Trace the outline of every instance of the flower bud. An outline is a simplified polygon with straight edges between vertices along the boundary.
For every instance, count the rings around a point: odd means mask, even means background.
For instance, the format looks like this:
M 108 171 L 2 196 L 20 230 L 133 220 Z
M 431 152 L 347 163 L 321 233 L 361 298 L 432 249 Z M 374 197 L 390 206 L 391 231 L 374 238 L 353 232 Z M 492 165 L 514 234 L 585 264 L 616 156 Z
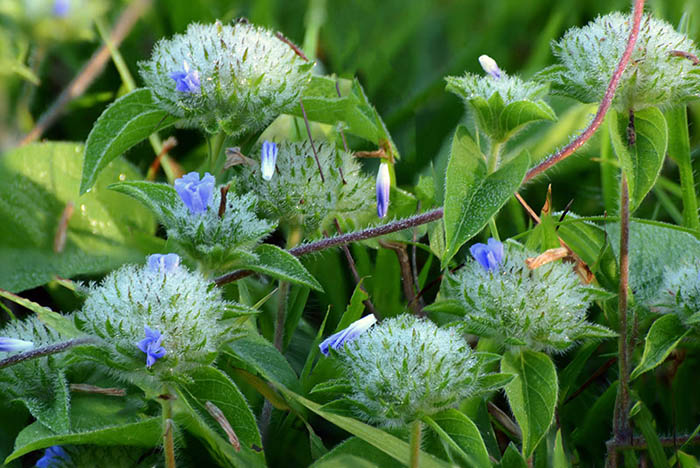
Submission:
M 30 341 L 27 341 L 19 339 L 6 337 L 0 337 L 0 352 L 19 352 L 28 350 L 34 348 L 34 343 Z
M 494 59 L 487 55 L 481 55 L 478 60 L 484 71 L 491 76 L 496 79 L 501 79 L 501 71 Z
M 180 257 L 176 254 L 171 253 L 166 255 L 158 254 L 150 255 L 147 260 L 148 269 L 152 272 L 168 273 L 172 272 L 179 267 L 180 261 Z
M 267 141 L 264 141 L 262 146 L 261 157 L 261 174 L 263 179 L 269 181 L 272 177 L 274 173 L 278 150 L 276 143 Z
M 376 190 L 377 212 L 378 217 L 382 218 L 386 216 L 388 210 L 390 193 L 390 177 L 388 165 L 386 162 L 382 162 L 379 168 L 376 181 Z
M 354 322 L 346 328 L 330 336 L 319 345 L 320 351 L 327 356 L 331 349 L 337 350 L 343 347 L 345 343 L 356 338 L 367 330 L 378 321 L 372 313 Z

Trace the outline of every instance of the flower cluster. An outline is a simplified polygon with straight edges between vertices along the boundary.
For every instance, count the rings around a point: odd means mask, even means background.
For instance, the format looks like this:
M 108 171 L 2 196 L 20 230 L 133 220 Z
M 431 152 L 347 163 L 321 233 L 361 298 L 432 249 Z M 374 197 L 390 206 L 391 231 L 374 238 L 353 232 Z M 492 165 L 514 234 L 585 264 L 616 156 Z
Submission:
M 439 328 L 429 320 L 417 318 L 411 315 L 403 315 L 386 319 L 359 336 L 337 347 L 338 355 L 344 366 L 353 391 L 349 396 L 356 404 L 361 417 L 367 421 L 385 426 L 400 426 L 455 405 L 464 398 L 476 392 L 478 388 L 479 365 L 467 342 L 456 330 Z
M 668 271 L 665 276 L 662 288 L 656 303 L 665 312 L 676 313 L 684 324 L 700 329 L 700 262 L 696 261 L 695 262 L 686 264 L 674 271 Z
M 191 24 L 185 33 L 158 42 L 149 61 L 140 63 L 141 75 L 161 106 L 170 113 L 183 119 L 185 126 L 201 128 L 210 133 L 224 131 L 230 135 L 240 136 L 262 129 L 280 114 L 288 111 L 297 104 L 300 96 L 311 77 L 312 64 L 299 57 L 290 46 L 266 29 L 243 23 L 224 25 L 218 22 L 212 25 Z
M 472 247 L 473 261 L 469 261 L 460 271 L 449 276 L 443 284 L 445 296 L 457 300 L 464 312 L 464 328 L 466 332 L 495 339 L 509 347 L 526 347 L 534 350 L 563 351 L 584 337 L 605 337 L 614 336 L 606 328 L 586 321 L 586 312 L 590 305 L 594 294 L 592 287 L 583 285 L 568 263 L 552 262 L 531 270 L 524 261 L 535 254 L 510 241 L 504 245 L 491 239 L 487 245 Z
M 160 217 L 167 230 L 168 235 L 193 260 L 212 270 L 220 270 L 228 268 L 237 259 L 252 255 L 251 250 L 275 228 L 275 224 L 258 218 L 255 213 L 256 205 L 256 197 L 252 194 L 237 195 L 232 191 L 228 191 L 222 208 L 220 188 L 216 188 L 213 176 L 207 173 L 200 179 L 199 174 L 192 172 L 175 181 L 175 189 L 179 197 L 171 210 L 161 212 Z
M 83 330 L 104 339 L 111 361 L 117 367 L 133 371 L 147 366 L 157 370 L 162 363 L 169 369 L 194 363 L 209 363 L 220 345 L 227 337 L 228 330 L 222 320 L 223 315 L 233 304 L 222 299 L 220 291 L 201 275 L 173 262 L 168 262 L 160 256 L 150 257 L 147 266 L 126 265 L 105 277 L 101 283 L 91 285 L 87 290 L 87 297 L 83 307 L 77 314 L 77 322 Z
M 650 106 L 669 107 L 700 96 L 700 70 L 689 57 L 697 56 L 700 52 L 692 40 L 676 31 L 670 24 L 647 15 L 643 17 L 638 39 L 630 61 L 623 74 L 616 92 L 613 105 L 618 111 L 637 110 Z M 600 102 L 626 47 L 632 20 L 631 15 L 615 12 L 596 19 L 584 27 L 569 29 L 560 40 L 553 43 L 553 52 L 561 63 L 541 72 L 538 78 L 551 82 L 553 92 L 573 97 L 584 102 Z
M 246 166 L 242 168 L 238 183 L 240 192 L 254 192 L 259 198 L 258 208 L 269 218 L 294 227 L 302 227 L 307 234 L 313 233 L 326 224 L 334 217 L 346 218 L 369 212 L 372 206 L 372 181 L 362 173 L 360 165 L 352 155 L 336 149 L 330 144 L 316 143 L 316 149 L 320 166 L 324 176 L 322 181 L 312 147 L 308 142 L 284 142 L 279 144 L 276 162 L 276 176 L 267 181 L 257 174 L 258 168 Z

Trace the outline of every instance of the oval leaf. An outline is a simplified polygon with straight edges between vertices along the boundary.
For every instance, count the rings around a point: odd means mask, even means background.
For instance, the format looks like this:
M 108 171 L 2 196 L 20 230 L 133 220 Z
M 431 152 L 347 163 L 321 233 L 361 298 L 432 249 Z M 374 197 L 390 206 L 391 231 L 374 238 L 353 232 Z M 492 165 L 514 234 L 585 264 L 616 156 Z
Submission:
M 668 130 L 666 120 L 662 112 L 656 108 L 652 107 L 635 112 L 634 117 L 634 144 L 630 145 L 628 139 L 631 132 L 629 115 L 623 114 L 611 115 L 610 135 L 613 148 L 619 159 L 623 171 L 627 177 L 629 191 L 630 209 L 631 213 L 640 205 L 646 195 L 655 184 L 664 161 L 668 143 Z
M 689 333 L 691 329 L 685 326 L 675 314 L 666 314 L 656 320 L 650 327 L 646 337 L 644 351 L 640 363 L 633 371 L 631 375 L 631 379 L 635 379 L 644 373 L 653 369 L 662 363 L 671 352 L 684 337 Z
M 295 256 L 276 246 L 269 244 L 260 244 L 254 251 L 258 258 L 257 263 L 245 263 L 240 267 L 262 273 L 281 280 L 303 285 L 318 291 L 323 292 L 323 288 Z
M 548 430 L 553 420 L 558 388 L 556 369 L 552 361 L 546 354 L 527 350 L 516 353 L 506 353 L 501 362 L 501 372 L 517 375 L 505 388 L 506 393 L 513 413 L 522 431 L 523 441 L 522 453 L 525 458 L 529 458 Z
M 482 467 L 491 467 L 489 455 L 483 440 L 476 425 L 467 416 L 455 409 L 448 409 L 435 415 L 431 418 L 426 418 L 425 422 L 440 436 L 440 438 L 467 464 L 459 466 Z
M 85 157 L 80 188 L 80 195 L 84 193 L 93 186 L 98 175 L 108 163 L 156 131 L 173 125 L 178 119 L 158 107 L 150 90 L 142 88 L 133 91 L 114 101 L 102 114 L 95 123 L 87 139 L 85 149 Z
M 466 128 L 459 125 L 453 140 L 450 158 L 447 169 L 444 211 L 444 222 L 447 248 L 442 258 L 443 268 L 464 243 L 480 231 L 500 209 L 519 187 L 529 166 L 529 155 L 524 152 L 503 164 L 496 172 L 488 175 L 484 156 L 471 138 Z

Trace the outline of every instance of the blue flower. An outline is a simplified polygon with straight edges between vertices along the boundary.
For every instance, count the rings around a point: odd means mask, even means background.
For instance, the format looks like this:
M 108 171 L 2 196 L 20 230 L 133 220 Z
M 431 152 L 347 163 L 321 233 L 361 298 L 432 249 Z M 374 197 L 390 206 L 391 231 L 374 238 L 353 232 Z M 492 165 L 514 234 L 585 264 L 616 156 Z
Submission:
M 377 213 L 380 218 L 383 218 L 387 214 L 389 202 L 390 184 L 390 177 L 388 164 L 383 161 L 380 165 L 377 176 L 376 185 Z
M 261 161 L 261 168 L 262 178 L 269 181 L 272 177 L 274 173 L 278 150 L 276 143 L 267 141 L 264 141 L 262 146 Z
M 169 75 L 176 83 L 176 91 L 187 93 L 201 93 L 199 74 L 197 70 L 191 70 L 186 60 L 183 64 L 184 66 L 184 70 L 170 73 Z
M 488 244 L 479 243 L 475 244 L 470 248 L 470 252 L 474 259 L 485 269 L 490 272 L 497 271 L 504 257 L 504 248 L 502 243 L 495 239 L 489 238 Z
M 138 343 L 138 348 L 147 355 L 147 367 L 151 367 L 157 360 L 165 356 L 166 352 L 165 348 L 161 345 L 163 337 L 159 331 L 151 330 L 148 326 L 144 326 L 144 329 L 146 337 Z
M 62 465 L 61 461 L 68 462 L 72 461 L 63 448 L 59 446 L 53 446 L 46 449 L 43 456 L 36 462 L 36 467 L 43 468 L 49 468 L 58 466 Z
M 496 79 L 500 79 L 502 75 L 502 72 L 498 66 L 494 59 L 487 55 L 481 55 L 478 60 L 484 71 L 491 76 Z
M 327 356 L 329 353 L 331 348 L 337 350 L 343 346 L 346 342 L 354 339 L 363 333 L 373 325 L 376 323 L 377 319 L 372 313 L 354 322 L 346 328 L 332 335 L 322 342 L 319 346 L 321 353 Z
M 158 254 L 150 255 L 147 260 L 148 270 L 154 273 L 167 273 L 175 271 L 179 266 L 180 258 L 177 254 L 171 253 L 166 255 Z
M 34 346 L 33 342 L 12 338 L 4 337 L 0 337 L 0 352 L 7 352 L 24 351 L 33 348 Z
M 189 210 L 193 214 L 200 214 L 206 212 L 214 190 L 215 182 L 215 178 L 207 172 L 201 180 L 197 172 L 191 172 L 174 181 L 174 187 L 180 197 Z
M 64 17 L 68 15 L 70 8 L 70 0 L 55 0 L 53 6 L 52 12 L 54 16 L 60 17 Z

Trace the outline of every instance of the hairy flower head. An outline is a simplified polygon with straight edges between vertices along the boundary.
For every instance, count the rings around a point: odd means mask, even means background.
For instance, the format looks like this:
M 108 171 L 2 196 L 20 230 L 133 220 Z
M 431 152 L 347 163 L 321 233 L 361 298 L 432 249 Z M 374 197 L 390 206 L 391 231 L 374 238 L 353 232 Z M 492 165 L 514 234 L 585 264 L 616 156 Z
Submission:
M 700 69 L 690 57 L 700 54 L 696 45 L 686 36 L 677 32 L 669 23 L 646 15 L 642 20 L 638 39 L 629 63 L 625 69 L 615 94 L 613 105 L 618 111 L 637 110 L 652 106 L 668 107 L 700 97 Z M 563 37 L 552 45 L 553 51 L 560 63 L 541 72 L 538 79 L 551 82 L 553 92 L 573 97 L 584 102 L 600 102 L 626 47 L 632 22 L 631 15 L 615 12 L 598 18 L 581 28 L 573 28 L 566 32 Z
M 655 302 L 661 309 L 664 312 L 677 314 L 683 323 L 700 331 L 700 261 L 696 261 L 687 263 L 675 270 L 670 270 L 665 273 L 662 289 Z
M 212 24 L 190 24 L 185 34 L 177 34 L 171 38 L 159 41 L 155 46 L 150 60 L 140 63 L 141 75 L 161 106 L 170 113 L 181 118 L 185 126 L 201 128 L 210 133 L 216 133 L 222 130 L 233 136 L 240 136 L 263 129 L 276 117 L 294 107 L 311 77 L 312 64 L 299 57 L 290 46 L 267 29 L 244 23 L 225 25 L 218 22 Z
M 568 263 L 552 262 L 531 270 L 524 261 L 535 254 L 512 242 L 506 242 L 502 261 L 497 269 L 487 269 L 477 260 L 468 261 L 464 268 L 449 276 L 444 283 L 444 291 L 449 298 L 457 299 L 464 311 L 464 327 L 466 332 L 495 339 L 509 347 L 526 347 L 533 350 L 562 351 L 573 345 L 576 341 L 585 337 L 606 337 L 612 335 L 609 330 L 586 321 L 586 313 L 593 299 L 593 289 L 583 284 Z
M 254 192 L 259 198 L 258 209 L 268 217 L 294 227 L 302 227 L 306 233 L 313 233 L 336 217 L 343 219 L 370 212 L 373 204 L 373 192 L 372 181 L 363 174 L 360 166 L 355 157 L 326 143 L 316 143 L 317 156 L 325 178 L 322 182 L 311 145 L 307 142 L 284 142 L 279 144 L 276 166 L 276 176 L 269 180 L 264 180 L 257 174 L 258 168 L 242 167 L 237 189 L 243 192 Z
M 338 355 L 345 369 L 352 391 L 349 397 L 357 404 L 362 418 L 370 422 L 386 426 L 405 425 L 425 415 L 430 415 L 455 405 L 464 398 L 474 393 L 478 387 L 479 365 L 467 342 L 454 328 L 439 328 L 428 319 L 419 319 L 411 315 L 401 315 L 383 321 L 338 349 Z

